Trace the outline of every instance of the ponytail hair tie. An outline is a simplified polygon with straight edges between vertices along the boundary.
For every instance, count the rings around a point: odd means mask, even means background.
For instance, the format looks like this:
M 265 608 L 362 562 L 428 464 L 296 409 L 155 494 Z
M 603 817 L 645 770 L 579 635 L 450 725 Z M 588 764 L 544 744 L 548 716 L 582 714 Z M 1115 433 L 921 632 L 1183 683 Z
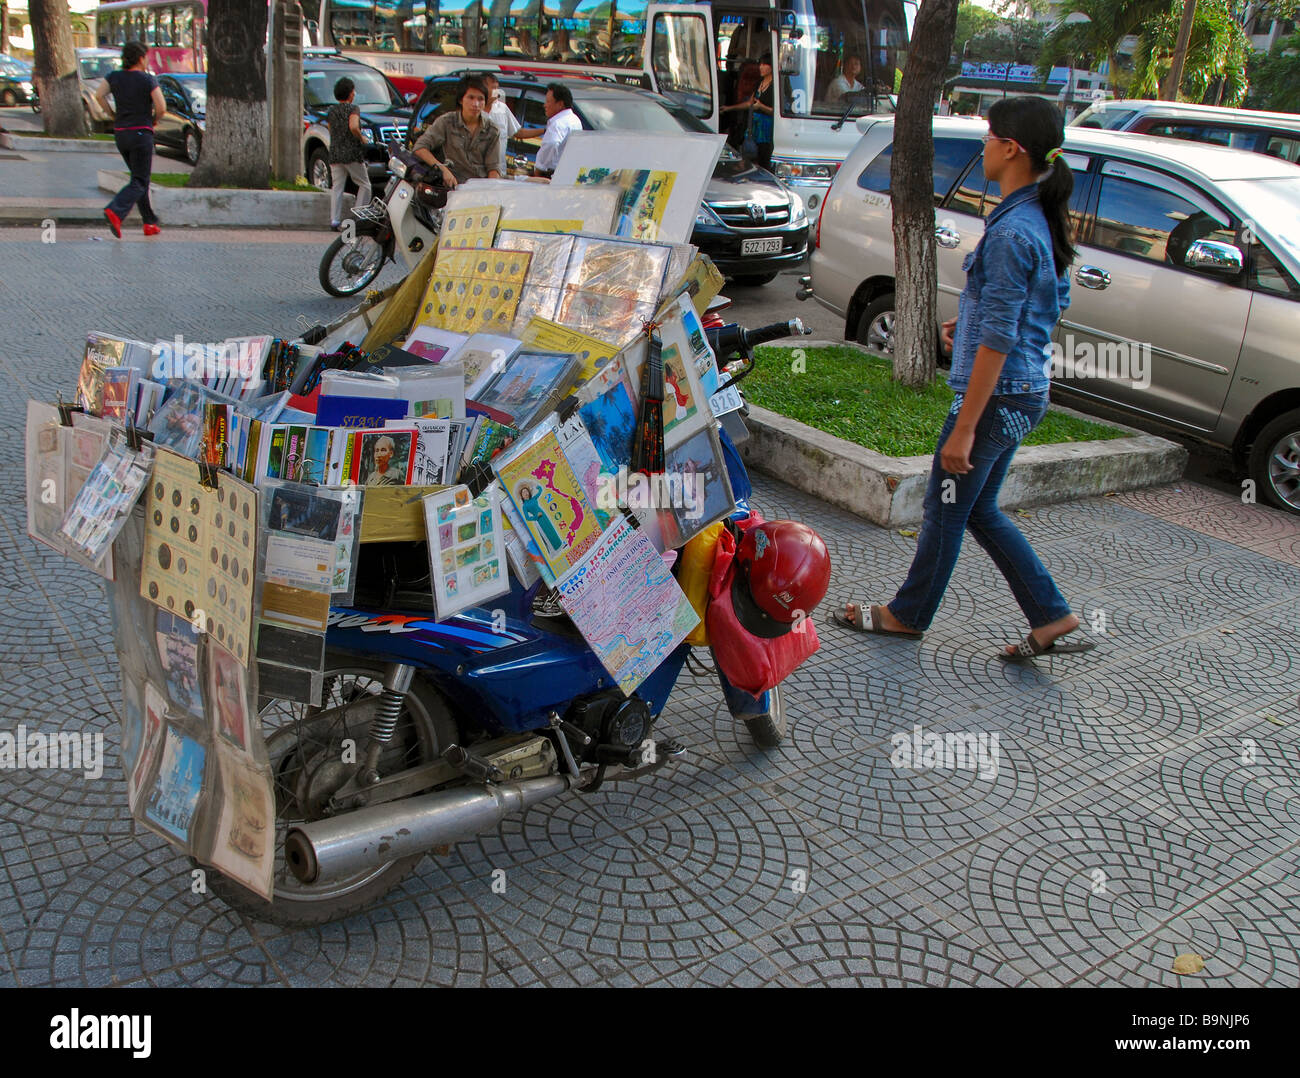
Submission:
M 1052 165 L 1062 152 L 1062 147 L 1057 147 L 1048 151 L 1045 157 L 1046 162 L 1049 166 Z

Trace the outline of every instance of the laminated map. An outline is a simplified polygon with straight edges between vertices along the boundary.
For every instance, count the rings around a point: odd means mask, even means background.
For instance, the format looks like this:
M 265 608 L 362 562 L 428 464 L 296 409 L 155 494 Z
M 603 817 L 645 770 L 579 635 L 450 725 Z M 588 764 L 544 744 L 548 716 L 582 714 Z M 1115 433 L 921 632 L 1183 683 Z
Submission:
M 697 613 L 648 537 L 624 518 L 610 528 L 580 565 L 558 585 L 561 605 L 621 690 L 628 695 L 657 668 L 699 622 Z

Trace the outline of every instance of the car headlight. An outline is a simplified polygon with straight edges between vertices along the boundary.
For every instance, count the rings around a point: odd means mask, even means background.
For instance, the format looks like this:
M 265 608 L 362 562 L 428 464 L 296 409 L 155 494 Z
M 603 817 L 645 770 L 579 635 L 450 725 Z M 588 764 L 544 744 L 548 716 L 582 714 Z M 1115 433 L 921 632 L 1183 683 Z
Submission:
M 407 168 L 406 163 L 396 157 L 390 157 L 388 161 L 388 168 L 393 175 L 400 179 L 405 179 Z
M 709 207 L 702 202 L 695 217 L 695 224 L 705 226 L 716 226 L 721 223 L 719 219 Z
M 19 85 L 24 91 L 29 93 L 33 91 L 34 87 L 33 82 L 20 82 Z
M 791 191 L 787 193 L 791 201 L 791 221 L 795 224 L 807 221 L 807 215 L 805 206 L 803 200 L 797 193 Z
M 781 180 L 799 180 L 807 182 L 823 182 L 829 184 L 834 178 L 839 167 L 839 163 L 820 161 L 807 161 L 789 159 L 774 161 L 773 170 Z

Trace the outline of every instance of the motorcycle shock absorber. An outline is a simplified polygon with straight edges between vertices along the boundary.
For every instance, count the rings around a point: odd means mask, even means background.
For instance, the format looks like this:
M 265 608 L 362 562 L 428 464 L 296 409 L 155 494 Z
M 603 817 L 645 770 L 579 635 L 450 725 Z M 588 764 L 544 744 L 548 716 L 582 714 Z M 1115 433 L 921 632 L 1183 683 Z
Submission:
M 367 750 L 362 772 L 364 781 L 373 784 L 379 780 L 378 765 L 379 758 L 384 748 L 393 738 L 414 673 L 414 667 L 406 664 L 392 663 L 387 665 L 383 690 L 380 694 L 374 715 L 369 725 Z

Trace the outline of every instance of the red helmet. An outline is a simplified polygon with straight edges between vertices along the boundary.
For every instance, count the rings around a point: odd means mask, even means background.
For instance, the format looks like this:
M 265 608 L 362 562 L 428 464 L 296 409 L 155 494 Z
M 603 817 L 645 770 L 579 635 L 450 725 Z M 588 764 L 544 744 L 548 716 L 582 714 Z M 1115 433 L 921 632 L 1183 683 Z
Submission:
M 742 535 L 736 557 L 738 582 L 743 578 L 746 587 L 733 589 L 733 605 L 742 624 L 756 635 L 770 638 L 785 632 L 801 615 L 806 617 L 823 600 L 829 584 L 830 560 L 824 541 L 813 529 L 796 521 L 769 521 L 751 527 Z

